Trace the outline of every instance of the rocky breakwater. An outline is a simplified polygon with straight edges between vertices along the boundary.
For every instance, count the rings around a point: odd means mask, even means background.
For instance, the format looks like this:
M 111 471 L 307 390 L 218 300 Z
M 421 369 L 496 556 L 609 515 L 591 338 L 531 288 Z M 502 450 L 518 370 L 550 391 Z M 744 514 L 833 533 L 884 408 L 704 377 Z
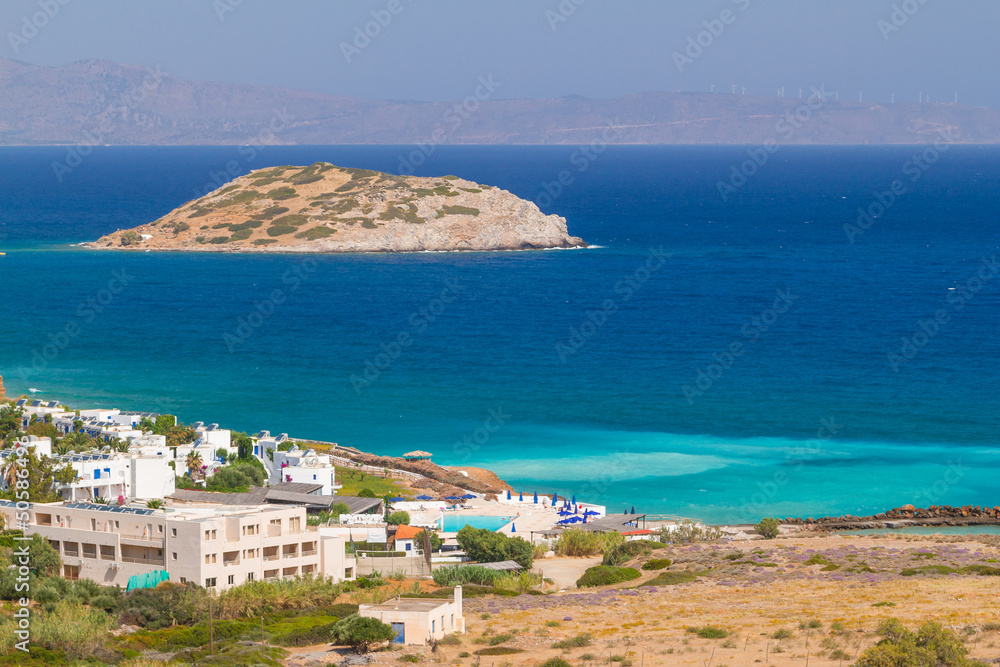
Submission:
M 799 526 L 804 530 L 850 530 L 878 528 L 899 528 L 907 526 L 955 526 L 978 525 L 1000 525 L 1000 506 L 975 506 L 969 505 L 958 507 L 943 505 L 936 505 L 925 508 L 918 508 L 910 503 L 887 511 L 869 516 L 844 515 L 835 517 L 805 518 L 786 517 L 781 523 L 792 526 Z
M 338 167 L 327 163 L 316 163 L 307 167 L 282 166 L 254 171 L 147 224 L 127 230 L 118 230 L 86 245 L 95 249 L 152 251 L 353 253 L 444 251 L 489 251 L 587 247 L 582 239 L 569 235 L 565 218 L 543 214 L 535 204 L 502 189 L 450 176 L 424 178 L 399 176 L 368 170 Z

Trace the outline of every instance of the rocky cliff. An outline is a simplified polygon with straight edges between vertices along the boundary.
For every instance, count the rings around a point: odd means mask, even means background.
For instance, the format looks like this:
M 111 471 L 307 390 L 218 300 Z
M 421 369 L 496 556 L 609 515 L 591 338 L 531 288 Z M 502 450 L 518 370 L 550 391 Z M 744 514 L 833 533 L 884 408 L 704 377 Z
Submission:
M 568 235 L 565 218 L 543 214 L 536 205 L 501 189 L 449 176 L 438 178 L 403 177 L 368 170 L 341 168 L 324 162 L 304 167 L 281 166 L 255 171 L 175 210 L 156 221 L 128 230 L 119 230 L 87 245 L 100 249 L 217 251 L 228 252 L 369 252 L 468 251 L 587 247 L 582 239 Z

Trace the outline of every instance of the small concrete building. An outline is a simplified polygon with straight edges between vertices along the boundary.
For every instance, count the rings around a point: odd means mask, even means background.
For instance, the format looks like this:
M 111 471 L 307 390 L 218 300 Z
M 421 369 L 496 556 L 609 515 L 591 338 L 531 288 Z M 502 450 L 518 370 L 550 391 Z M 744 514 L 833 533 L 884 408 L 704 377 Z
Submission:
M 444 600 L 417 598 L 395 598 L 382 604 L 361 604 L 358 614 L 364 617 L 375 618 L 392 627 L 396 634 L 393 643 L 412 645 L 426 645 L 443 638 L 448 634 L 465 632 L 465 622 L 462 610 L 462 586 L 455 586 L 453 598 Z

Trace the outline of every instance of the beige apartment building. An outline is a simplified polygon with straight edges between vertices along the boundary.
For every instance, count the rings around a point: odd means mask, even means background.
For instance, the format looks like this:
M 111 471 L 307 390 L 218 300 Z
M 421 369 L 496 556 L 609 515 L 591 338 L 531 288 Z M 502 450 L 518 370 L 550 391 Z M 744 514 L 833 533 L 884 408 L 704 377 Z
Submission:
M 254 580 L 269 580 L 307 575 L 330 577 L 337 581 L 354 578 L 355 562 L 345 554 L 345 538 L 333 535 L 322 535 L 313 527 L 306 526 L 306 508 L 293 506 L 223 507 L 186 505 L 155 510 L 84 503 L 33 504 L 24 531 L 26 535 L 38 534 L 48 539 L 61 555 L 64 578 L 87 578 L 105 585 L 126 586 L 130 576 L 165 569 L 174 582 L 191 582 L 207 588 L 223 589 Z M 12 503 L 0 503 L 8 527 L 16 525 Z

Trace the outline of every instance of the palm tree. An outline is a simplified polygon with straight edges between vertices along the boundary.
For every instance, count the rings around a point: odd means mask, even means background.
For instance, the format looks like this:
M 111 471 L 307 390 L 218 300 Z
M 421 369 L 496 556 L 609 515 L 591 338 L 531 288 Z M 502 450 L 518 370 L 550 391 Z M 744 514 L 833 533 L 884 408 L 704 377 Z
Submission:
M 119 452 L 128 452 L 129 448 L 129 444 L 124 440 L 120 438 L 112 438 L 107 442 L 112 451 Z
M 78 452 L 86 451 L 93 448 L 94 445 L 92 437 L 80 431 L 76 431 L 65 436 L 64 440 L 67 441 L 71 448 Z
M 58 455 L 66 455 L 73 449 L 72 442 L 68 438 L 64 437 L 64 438 L 59 439 L 54 443 L 53 448 L 54 452 Z
M 186 457 L 185 465 L 192 480 L 196 479 L 196 473 L 200 473 L 203 463 L 200 453 L 191 450 Z

